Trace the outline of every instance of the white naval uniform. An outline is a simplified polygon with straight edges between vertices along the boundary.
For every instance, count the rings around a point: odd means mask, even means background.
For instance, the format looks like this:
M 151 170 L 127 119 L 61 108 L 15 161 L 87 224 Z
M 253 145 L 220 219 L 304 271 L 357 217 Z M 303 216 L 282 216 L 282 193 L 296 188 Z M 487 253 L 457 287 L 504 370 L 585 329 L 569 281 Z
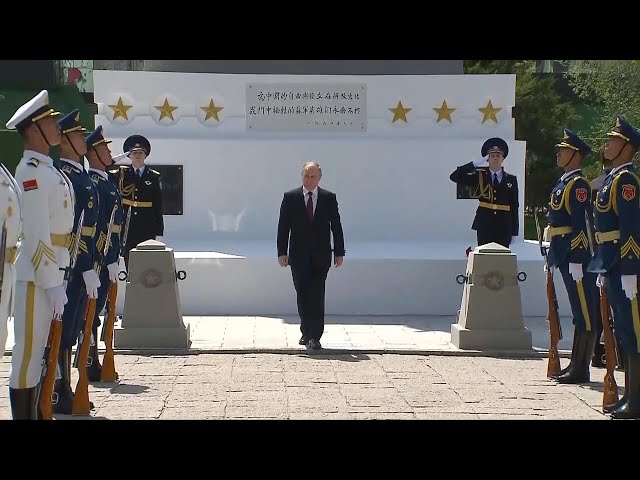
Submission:
M 21 197 L 23 232 L 19 258 L 16 263 L 16 288 L 14 314 L 15 345 L 12 354 L 12 364 L 9 384 L 12 389 L 25 389 L 35 387 L 40 381 L 43 356 L 53 315 L 53 308 L 45 290 L 63 284 L 65 268 L 69 267 L 69 247 L 73 227 L 74 213 L 73 197 L 67 180 L 55 167 L 51 157 L 26 149 L 17 169 L 15 179 L 22 192 Z
M 21 232 L 20 190 L 14 178 L 4 165 L 0 163 L 0 234 L 2 225 L 6 220 L 6 245 L 4 271 L 0 300 L 0 359 L 4 355 L 8 334 L 8 319 L 11 315 L 15 288 L 15 263 L 18 252 L 17 245 Z

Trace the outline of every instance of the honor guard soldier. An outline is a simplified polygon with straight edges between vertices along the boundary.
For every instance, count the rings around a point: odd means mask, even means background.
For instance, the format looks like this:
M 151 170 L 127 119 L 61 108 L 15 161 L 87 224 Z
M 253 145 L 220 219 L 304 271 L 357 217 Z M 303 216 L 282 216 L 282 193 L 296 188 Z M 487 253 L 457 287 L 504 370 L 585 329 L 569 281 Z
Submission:
M 62 378 L 55 380 L 52 412 L 63 414 L 72 414 L 73 392 L 71 385 L 71 351 L 77 341 L 84 324 L 84 314 L 87 298 L 97 298 L 100 282 L 94 269 L 96 224 L 98 216 L 98 193 L 83 165 L 83 157 L 87 151 L 84 135 L 86 129 L 79 124 L 79 110 L 75 109 L 58 121 L 62 134 L 60 146 L 60 169 L 71 181 L 75 196 L 74 221 L 74 233 L 78 230 L 81 215 L 84 211 L 82 223 L 78 255 L 66 289 L 68 301 L 62 319 L 62 331 L 58 361 Z
M 591 257 L 585 211 L 590 220 L 593 216 L 590 182 L 582 176 L 581 166 L 583 159 L 593 153 L 591 148 L 580 137 L 565 127 L 562 141 L 557 146 L 556 160 L 558 166 L 565 171 L 552 189 L 548 211 L 548 226 L 545 230 L 545 240 L 550 242 L 548 257 L 548 265 L 559 269 L 567 292 L 573 317 L 574 331 L 574 340 L 570 365 L 553 377 L 561 383 L 586 383 L 590 381 L 590 363 L 593 355 L 596 338 L 597 319 L 599 315 L 599 294 L 596 284 L 596 275 L 587 271 Z
M 8 319 L 12 313 L 12 301 L 14 297 L 15 283 L 15 269 L 14 265 L 17 257 L 18 251 L 17 243 L 21 233 L 20 190 L 14 178 L 4 165 L 0 162 L 0 236 L 0 240 L 0 248 L 4 247 L 4 255 L 0 254 L 3 260 L 2 275 L 0 282 L 0 359 L 3 357 L 8 336 Z
M 23 230 L 19 255 L 16 264 L 16 290 L 14 312 L 14 331 L 15 339 L 9 384 L 12 415 L 14 419 L 38 419 L 38 400 L 43 358 L 53 317 L 62 317 L 66 300 L 64 284 L 64 275 L 70 261 L 69 249 L 74 216 L 72 188 L 68 181 L 56 167 L 48 152 L 51 147 L 59 144 L 61 140 L 60 128 L 54 117 L 60 114 L 48 105 L 48 92 L 44 90 L 19 108 L 6 125 L 8 129 L 17 129 L 24 141 L 24 154 L 16 169 L 15 179 L 21 190 L 21 207 Z
M 626 121 L 623 116 L 617 116 L 615 125 L 605 145 L 605 157 L 612 161 L 613 168 L 598 191 L 595 207 L 596 238 L 597 248 L 596 255 L 590 266 L 591 271 L 598 273 L 598 284 L 604 283 L 613 313 L 615 331 L 621 342 L 625 357 L 625 393 L 617 403 L 605 406 L 603 410 L 611 414 L 615 418 L 640 418 L 640 318 L 638 300 L 638 276 L 640 272 L 640 179 L 632 163 L 632 159 L 640 146 L 640 132 Z
M 120 241 L 120 234 L 122 229 L 123 213 L 120 193 L 116 184 L 110 180 L 106 172 L 113 164 L 111 153 L 108 145 L 111 141 L 104 138 L 102 132 L 102 126 L 99 127 L 86 138 L 87 149 L 87 156 L 90 166 L 89 170 L 91 179 L 97 189 L 100 202 L 97 249 L 96 257 L 100 265 L 100 281 L 93 325 L 94 345 L 91 346 L 90 356 L 92 361 L 87 370 L 89 381 L 94 382 L 100 381 L 101 375 L 101 366 L 99 360 L 97 345 L 97 328 L 101 324 L 99 314 L 104 308 L 109 290 L 110 283 L 118 281 Z M 112 212 L 115 206 L 116 211 L 111 231 L 111 241 L 105 258 L 103 254 Z
M 126 241 L 123 250 L 123 255 L 127 270 L 128 266 L 129 251 L 140 243 L 150 239 L 162 240 L 164 228 L 162 204 L 161 177 L 158 171 L 149 168 L 143 163 L 152 150 L 149 141 L 141 135 L 133 135 L 126 139 L 123 146 L 123 151 L 127 152 L 131 160 L 131 165 L 120 165 L 118 169 L 114 169 L 109 171 L 119 187 L 124 207 L 125 219 L 129 209 L 133 209 Z
M 603 326 L 600 311 L 598 311 L 596 334 L 596 341 L 593 358 L 591 364 L 593 367 L 606 368 L 606 358 L 604 345 L 601 341 Z M 599 150 L 599 158 L 603 168 L 603 173 L 591 181 L 592 200 L 594 205 L 597 197 L 597 192 L 603 185 L 605 179 L 612 169 L 611 162 L 604 155 L 604 144 Z M 619 369 L 623 369 L 622 354 L 620 343 L 616 336 L 616 358 Z M 612 332 L 614 329 L 613 324 L 611 326 Z
M 477 244 L 482 245 L 493 242 L 508 248 L 513 238 L 518 235 L 519 227 L 518 211 L 519 205 L 519 197 L 517 177 L 505 172 L 502 165 L 509 152 L 507 143 L 502 138 L 490 138 L 483 145 L 481 149 L 481 156 L 464 165 L 457 168 L 450 176 L 451 181 L 471 187 L 478 192 L 479 203 L 472 226 L 477 233 Z M 488 168 L 479 168 L 488 163 Z

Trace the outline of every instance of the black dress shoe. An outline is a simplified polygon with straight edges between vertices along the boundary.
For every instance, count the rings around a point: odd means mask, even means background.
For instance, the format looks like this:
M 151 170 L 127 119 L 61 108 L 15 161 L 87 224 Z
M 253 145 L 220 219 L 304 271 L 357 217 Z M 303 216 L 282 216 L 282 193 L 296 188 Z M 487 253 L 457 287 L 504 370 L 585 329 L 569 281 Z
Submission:
M 308 342 L 307 346 L 309 349 L 314 350 L 318 350 L 322 348 L 320 343 L 318 340 L 312 339 Z
M 299 345 L 305 345 L 307 344 L 307 340 L 304 335 L 302 336 L 301 337 L 299 341 Z

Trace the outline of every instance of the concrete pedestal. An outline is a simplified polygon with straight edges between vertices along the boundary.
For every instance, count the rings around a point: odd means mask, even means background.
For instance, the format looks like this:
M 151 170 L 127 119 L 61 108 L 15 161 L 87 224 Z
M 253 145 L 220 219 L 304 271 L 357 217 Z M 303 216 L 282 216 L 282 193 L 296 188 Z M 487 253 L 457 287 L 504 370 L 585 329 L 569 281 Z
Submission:
M 156 348 L 161 349 L 188 349 L 191 344 L 189 327 L 183 323 L 173 250 L 161 242 L 149 239 L 130 251 L 129 260 L 129 267 L 122 324 L 114 330 L 114 348 L 119 349 Z
M 516 256 L 507 248 L 495 243 L 491 243 L 477 247 L 469 254 L 460 310 L 457 323 L 451 326 L 451 342 L 458 348 L 468 350 L 532 350 L 532 333 L 524 326 Z

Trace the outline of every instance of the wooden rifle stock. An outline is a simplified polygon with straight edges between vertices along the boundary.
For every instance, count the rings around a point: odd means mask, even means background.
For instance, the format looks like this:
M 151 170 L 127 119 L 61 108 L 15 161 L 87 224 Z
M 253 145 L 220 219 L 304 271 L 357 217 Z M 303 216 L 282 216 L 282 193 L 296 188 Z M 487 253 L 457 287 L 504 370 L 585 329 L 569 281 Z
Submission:
M 111 282 L 109 287 L 108 298 L 107 316 L 105 320 L 104 333 L 105 331 L 104 340 L 106 348 L 102 363 L 101 380 L 103 382 L 113 382 L 117 381 L 118 377 L 115 367 L 113 344 L 113 340 L 115 317 L 115 313 L 117 293 L 117 282 Z
M 561 337 L 561 333 L 558 312 L 557 298 L 553 278 L 552 267 L 548 267 L 546 278 L 546 289 L 548 304 L 548 314 L 550 338 L 549 358 L 548 362 L 547 377 L 551 377 L 556 374 L 561 370 L 558 350 L 558 346 Z
M 610 308 L 607 295 L 604 288 L 600 286 L 600 307 L 603 329 L 605 347 L 606 369 L 604 380 L 603 403 L 603 407 L 617 402 L 619 398 L 618 393 L 618 388 L 613 374 L 616 364 L 616 349 L 614 337 L 611 325 L 611 321 Z
M 79 347 L 78 360 L 77 365 L 79 376 L 75 391 L 72 408 L 72 415 L 90 415 L 90 406 L 88 390 L 89 383 L 88 379 L 87 364 L 91 340 L 93 320 L 95 315 L 96 303 L 96 298 L 88 298 L 85 319 L 82 341 Z
M 56 367 L 58 360 L 59 349 L 61 340 L 62 322 L 60 318 L 54 318 L 51 323 L 47 343 L 46 368 L 46 372 L 42 382 L 39 400 L 40 416 L 41 420 L 52 420 L 52 398 L 54 390 Z

